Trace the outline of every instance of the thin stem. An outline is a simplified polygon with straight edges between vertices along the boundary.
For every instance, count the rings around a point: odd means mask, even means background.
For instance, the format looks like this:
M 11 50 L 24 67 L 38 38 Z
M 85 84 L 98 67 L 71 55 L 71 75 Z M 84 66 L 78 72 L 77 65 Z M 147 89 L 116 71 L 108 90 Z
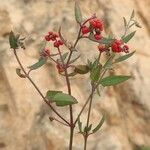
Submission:
M 73 138 L 74 130 L 74 126 L 73 121 L 74 123 L 73 118 L 73 112 L 72 105 L 69 105 L 70 115 L 70 139 L 69 146 L 69 150 L 72 150 Z M 65 64 L 63 59 L 62 56 L 61 52 L 59 48 L 58 46 L 58 51 L 62 62 L 65 69 L 64 72 L 65 70 L 65 74 L 68 91 L 68 94 L 71 95 L 71 87 L 68 74 L 67 69 L 67 64 Z M 70 56 L 71 58 L 71 55 Z
M 47 105 L 53 110 L 56 115 L 57 113 L 58 118 L 59 117 L 65 122 L 69 125 L 70 125 L 70 123 L 58 113 L 46 99 L 42 93 L 37 86 L 30 77 L 29 75 L 25 70 L 19 59 L 15 49 L 14 50 L 14 54 L 18 63 L 20 66 L 22 70 L 28 79 L 37 91 Z
M 87 146 L 87 138 L 88 138 L 86 134 L 84 137 L 84 150 L 86 150 Z

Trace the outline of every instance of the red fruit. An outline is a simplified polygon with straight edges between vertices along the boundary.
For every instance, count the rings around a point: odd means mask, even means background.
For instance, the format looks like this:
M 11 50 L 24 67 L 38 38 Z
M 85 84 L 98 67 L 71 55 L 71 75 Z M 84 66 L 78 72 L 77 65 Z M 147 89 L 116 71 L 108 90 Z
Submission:
M 90 32 L 90 29 L 88 27 L 84 26 L 82 28 L 81 26 L 82 34 L 86 34 Z
M 56 67 L 59 73 L 64 72 L 64 69 L 62 65 L 61 64 L 57 64 Z
M 48 32 L 49 35 L 53 35 L 53 32 L 49 31 L 51 32 Z
M 100 52 L 104 52 L 106 49 L 104 45 L 98 45 L 98 49 Z
M 96 40 L 101 40 L 102 38 L 103 37 L 99 34 L 95 34 L 94 37 Z
M 100 20 L 96 18 L 97 19 L 93 19 L 89 21 L 90 25 L 95 29 L 100 29 L 98 30 L 103 31 L 103 22 Z
M 128 45 L 124 45 L 123 47 L 123 51 L 126 53 L 129 53 L 129 49 Z
M 57 49 L 60 45 L 58 41 L 55 41 L 54 43 L 54 47 L 57 47 Z
M 58 40 L 59 45 L 63 45 L 64 44 L 62 40 Z
M 49 35 L 46 35 L 45 38 L 46 41 L 50 41 L 51 39 Z

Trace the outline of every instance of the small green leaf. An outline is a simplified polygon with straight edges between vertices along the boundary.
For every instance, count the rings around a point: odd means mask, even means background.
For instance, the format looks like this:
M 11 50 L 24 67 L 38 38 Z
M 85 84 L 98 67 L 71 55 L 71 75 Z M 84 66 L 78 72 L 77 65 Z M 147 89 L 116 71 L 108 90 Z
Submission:
M 22 78 L 26 78 L 26 75 L 25 75 L 21 73 L 21 69 L 20 68 L 16 68 L 16 72 L 18 76 Z
M 14 49 L 17 49 L 18 47 L 18 38 L 16 37 L 15 36 L 13 32 L 11 31 L 9 35 L 9 39 L 10 47 Z
M 130 20 L 131 19 L 133 19 L 135 15 L 134 9 L 131 14 Z
M 63 54 L 62 57 L 63 61 L 67 58 L 68 54 L 68 52 L 67 52 Z
M 122 41 L 125 43 L 129 42 L 133 37 L 135 35 L 136 31 L 134 31 L 132 32 L 126 36 L 124 37 L 122 37 Z
M 72 96 L 61 92 L 62 91 L 48 91 L 46 95 L 46 98 L 50 100 L 51 102 L 55 102 L 57 106 L 61 106 L 61 107 L 74 104 L 78 103 L 76 99 Z
M 89 132 L 91 130 L 92 126 L 92 124 L 90 124 L 87 128 L 87 125 L 84 129 L 84 132 Z
M 125 28 L 127 26 L 127 22 L 125 17 L 123 17 L 124 23 Z
M 47 91 L 46 98 L 50 100 L 52 100 L 56 94 L 61 93 L 63 92 L 61 91 Z
M 75 18 L 77 22 L 77 23 L 81 24 L 82 22 L 82 14 L 79 6 L 77 2 L 75 2 Z
M 135 52 L 135 51 L 128 54 L 118 57 L 120 58 L 115 59 L 114 63 L 118 63 L 123 61 L 131 57 Z
M 76 66 L 75 67 L 74 72 L 78 73 L 79 74 L 85 74 L 89 72 L 89 67 L 86 65 L 78 65 Z
M 105 87 L 106 86 L 110 86 L 114 85 L 119 84 L 131 78 L 131 76 L 130 76 L 116 75 L 118 76 L 112 75 L 114 76 L 110 76 L 103 78 L 100 82 L 100 84 Z
M 105 120 L 105 116 L 104 114 L 98 125 L 93 129 L 93 133 L 97 132 L 102 126 Z
M 96 89 L 98 96 L 101 96 L 99 87 L 98 85 Z
M 99 59 L 96 59 L 92 65 L 91 72 L 90 73 L 90 77 L 93 82 L 99 81 L 98 80 L 100 76 L 100 72 L 102 68 L 102 66 L 99 62 Z
M 41 57 L 38 62 L 28 67 L 29 69 L 34 70 L 35 70 L 39 68 L 45 64 L 47 60 L 46 58 L 42 57 Z
M 79 132 L 82 133 L 82 121 L 81 123 L 80 119 L 79 117 L 78 122 Z

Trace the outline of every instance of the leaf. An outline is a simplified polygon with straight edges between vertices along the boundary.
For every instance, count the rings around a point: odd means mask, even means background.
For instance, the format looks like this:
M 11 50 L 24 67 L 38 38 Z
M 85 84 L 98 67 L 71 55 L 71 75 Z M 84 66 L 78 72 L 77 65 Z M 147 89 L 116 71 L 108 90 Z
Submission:
M 101 96 L 99 86 L 97 86 L 96 90 L 98 95 Z
M 41 57 L 38 62 L 28 67 L 29 69 L 34 70 L 35 70 L 39 68 L 45 64 L 47 60 L 46 58 L 42 57 Z
M 82 22 L 82 14 L 79 6 L 77 2 L 75 2 L 75 18 L 77 22 L 77 23 L 81 24 Z
M 67 52 L 62 55 L 62 59 L 65 60 L 68 54 L 68 52 Z
M 98 131 L 102 126 L 105 120 L 105 116 L 104 114 L 98 125 L 92 130 L 93 132 L 94 133 Z
M 11 48 L 16 49 L 18 48 L 18 41 L 13 32 L 12 30 L 9 35 L 9 43 Z
M 16 72 L 18 76 L 22 78 L 26 78 L 26 75 L 25 75 L 21 73 L 21 69 L 20 68 L 16 68 Z
M 89 67 L 86 65 L 78 65 L 76 66 L 75 67 L 74 72 L 78 73 L 79 74 L 85 74 L 89 72 Z
M 100 76 L 100 72 L 102 68 L 102 66 L 99 62 L 99 59 L 96 59 L 92 65 L 90 77 L 93 82 L 99 81 L 98 80 Z
M 131 76 L 130 76 L 116 75 L 118 76 L 112 75 L 114 76 L 110 76 L 103 78 L 100 82 L 100 84 L 105 87 L 106 86 L 110 86 L 114 85 L 119 84 L 131 78 Z
M 79 117 L 78 122 L 79 132 L 82 133 L 82 122 L 80 122 L 80 118 Z
M 120 56 L 119 58 L 115 59 L 114 63 L 118 63 L 123 61 L 131 57 L 135 52 L 135 51 L 126 55 Z
M 84 132 L 89 132 L 91 130 L 92 126 L 92 124 L 90 124 L 87 128 L 87 125 L 84 129 Z
M 125 28 L 127 26 L 127 22 L 125 17 L 123 17 L 124 24 Z
M 46 98 L 50 100 L 53 99 L 56 94 L 61 93 L 63 92 L 61 91 L 47 91 Z
M 61 106 L 61 107 L 74 104 L 78 103 L 76 99 L 72 96 L 61 92 L 62 91 L 48 91 L 46 95 L 46 99 L 47 97 L 51 102 L 55 102 L 57 106 Z
M 131 14 L 130 20 L 131 19 L 133 19 L 135 15 L 134 9 Z
M 135 31 L 132 32 L 126 36 L 124 37 L 122 37 L 122 41 L 125 43 L 129 42 L 135 34 L 137 32 Z

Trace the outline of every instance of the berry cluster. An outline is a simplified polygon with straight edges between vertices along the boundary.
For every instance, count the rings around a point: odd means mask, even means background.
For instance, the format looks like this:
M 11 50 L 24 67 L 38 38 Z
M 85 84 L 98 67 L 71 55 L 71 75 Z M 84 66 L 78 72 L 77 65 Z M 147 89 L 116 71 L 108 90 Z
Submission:
M 126 45 L 120 40 L 115 39 L 113 43 L 111 44 L 111 48 L 113 52 L 118 53 L 123 52 L 128 53 L 129 52 L 129 48 L 128 45 Z
M 100 19 L 96 18 L 92 18 L 94 19 L 91 19 L 88 21 L 89 25 L 90 26 L 88 26 L 84 24 L 81 26 L 81 30 L 83 35 L 89 33 L 93 33 L 94 34 L 94 38 L 97 40 L 103 39 L 102 38 L 101 32 L 103 31 L 103 23 Z
M 49 33 L 45 36 L 45 40 L 48 41 L 53 41 L 54 43 L 53 42 L 54 47 L 60 48 L 58 47 L 62 45 L 63 45 L 63 41 L 61 40 L 60 39 L 58 35 L 58 34 L 51 32 L 47 32 Z

